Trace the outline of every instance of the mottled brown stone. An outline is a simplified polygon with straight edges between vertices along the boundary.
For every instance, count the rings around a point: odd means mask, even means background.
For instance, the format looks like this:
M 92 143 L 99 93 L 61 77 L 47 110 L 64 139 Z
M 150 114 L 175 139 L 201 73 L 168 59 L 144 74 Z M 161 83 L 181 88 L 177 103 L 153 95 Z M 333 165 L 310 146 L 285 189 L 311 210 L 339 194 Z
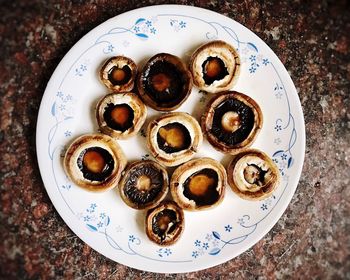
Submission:
M 48 205 L 45 203 L 41 203 L 36 206 L 35 207 L 33 210 L 33 214 L 34 218 L 39 219 L 45 216 L 49 211 Z
M 293 0 L 267 1 L 239 0 L 235 1 L 183 0 L 176 1 L 154 0 L 131 1 L 33 0 L 1 1 L 0 8 L 0 197 L 0 279 L 227 279 L 350 279 L 350 178 L 349 174 L 350 158 L 350 104 L 349 100 L 350 78 L 350 6 L 347 0 L 311 1 Z M 80 38 L 94 27 L 111 17 L 134 8 L 163 3 L 172 3 L 194 5 L 216 11 L 234 19 L 251 29 L 271 47 L 285 65 L 297 88 L 305 115 L 307 142 L 305 162 L 301 179 L 297 191 L 283 216 L 269 233 L 253 247 L 238 257 L 218 266 L 197 272 L 182 274 L 155 274 L 129 268 L 114 262 L 97 253 L 75 236 L 55 211 L 43 186 L 37 165 L 35 149 L 35 127 L 40 102 L 47 83 L 55 68 L 64 55 Z

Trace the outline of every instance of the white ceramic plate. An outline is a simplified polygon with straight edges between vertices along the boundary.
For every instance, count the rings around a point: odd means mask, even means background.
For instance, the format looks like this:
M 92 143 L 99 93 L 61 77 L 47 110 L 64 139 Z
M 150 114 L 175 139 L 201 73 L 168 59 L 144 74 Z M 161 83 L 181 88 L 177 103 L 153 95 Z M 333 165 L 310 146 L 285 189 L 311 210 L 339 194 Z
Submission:
M 208 10 L 187 6 L 168 5 L 143 8 L 124 13 L 103 23 L 84 36 L 65 56 L 51 77 L 42 100 L 37 125 L 37 153 L 41 174 L 47 191 L 55 207 L 68 226 L 85 242 L 97 251 L 116 262 L 142 270 L 165 273 L 194 271 L 218 265 L 239 255 L 257 242 L 273 227 L 287 207 L 296 189 L 304 160 L 305 138 L 303 114 L 295 87 L 285 68 L 270 48 L 253 33 L 240 24 L 226 17 Z M 280 168 L 283 180 L 273 196 L 261 202 L 243 201 L 228 188 L 223 203 L 213 210 L 185 213 L 185 232 L 174 246 L 162 248 L 149 241 L 144 231 L 144 211 L 133 210 L 124 204 L 115 189 L 101 194 L 86 192 L 69 181 L 62 168 L 62 157 L 67 146 L 74 138 L 84 133 L 98 132 L 93 110 L 98 100 L 108 92 L 97 76 L 102 62 L 113 55 L 125 55 L 131 57 L 139 66 L 154 54 L 166 51 L 187 60 L 197 46 L 214 39 L 221 39 L 230 43 L 238 49 L 242 62 L 241 75 L 234 89 L 253 97 L 261 107 L 264 117 L 263 128 L 253 146 L 268 153 Z M 149 158 L 143 130 L 130 140 L 119 141 L 129 160 Z M 198 119 L 209 96 L 194 89 L 189 98 L 177 111 L 185 111 L 191 113 Z M 205 141 L 197 156 L 207 156 L 220 160 L 225 166 L 231 157 L 219 154 Z M 160 113 L 149 109 L 149 117 Z

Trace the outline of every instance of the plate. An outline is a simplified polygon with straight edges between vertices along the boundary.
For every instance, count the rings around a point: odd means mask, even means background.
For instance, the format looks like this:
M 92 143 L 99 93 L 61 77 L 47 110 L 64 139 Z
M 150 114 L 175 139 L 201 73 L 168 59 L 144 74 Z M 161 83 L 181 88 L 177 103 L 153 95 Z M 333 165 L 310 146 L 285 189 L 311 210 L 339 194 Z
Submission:
M 41 175 L 48 194 L 59 214 L 76 235 L 98 252 L 119 263 L 142 270 L 166 273 L 190 272 L 218 265 L 239 255 L 260 240 L 276 223 L 287 207 L 296 189 L 304 160 L 305 140 L 304 120 L 300 103 L 294 84 L 283 65 L 270 48 L 252 32 L 233 20 L 211 11 L 187 6 L 166 5 L 142 8 L 119 15 L 96 27 L 75 44 L 62 60 L 50 79 L 43 97 L 38 117 L 37 132 L 37 154 Z M 122 54 L 130 57 L 140 66 L 155 53 L 166 52 L 177 55 L 186 61 L 197 46 L 214 39 L 221 39 L 238 48 L 242 62 L 241 74 L 234 89 L 253 97 L 261 107 L 264 117 L 264 126 L 253 147 L 263 150 L 273 158 L 282 175 L 282 182 L 271 198 L 257 202 L 243 201 L 228 188 L 222 204 L 211 210 L 185 213 L 185 230 L 181 238 L 174 246 L 160 247 L 148 240 L 144 230 L 145 211 L 137 211 L 126 206 L 115 189 L 101 194 L 89 193 L 74 185 L 66 176 L 63 170 L 62 160 L 67 145 L 79 135 L 98 131 L 93 109 L 98 100 L 108 92 L 97 75 L 103 61 L 112 56 Z M 119 141 L 129 160 L 150 159 L 146 145 L 145 125 L 138 135 L 129 140 Z M 188 111 L 198 119 L 210 95 L 194 89 L 189 98 L 177 111 Z M 197 156 L 207 156 L 217 159 L 226 165 L 231 158 L 215 151 L 205 140 Z M 160 113 L 149 109 L 148 118 Z

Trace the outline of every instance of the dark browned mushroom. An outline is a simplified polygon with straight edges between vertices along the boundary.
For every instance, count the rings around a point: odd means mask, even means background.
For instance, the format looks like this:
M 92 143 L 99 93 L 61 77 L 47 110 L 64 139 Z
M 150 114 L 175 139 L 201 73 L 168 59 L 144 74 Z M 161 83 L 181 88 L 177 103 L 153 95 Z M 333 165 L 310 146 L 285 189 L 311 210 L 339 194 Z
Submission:
M 190 93 L 192 88 L 192 78 L 191 74 L 184 63 L 183 63 L 179 57 L 165 53 L 161 53 L 150 58 L 143 68 L 138 79 L 138 89 L 141 97 L 147 105 L 156 110 L 161 111 L 171 111 L 176 109 L 186 100 Z
M 250 146 L 253 143 L 262 127 L 263 121 L 263 117 L 262 112 L 259 106 L 251 97 L 235 91 L 230 91 L 219 94 L 210 101 L 202 117 L 201 122 L 202 129 L 211 145 L 216 149 L 225 153 L 235 154 Z
M 136 161 L 127 166 L 119 183 L 119 189 L 121 197 L 127 205 L 135 209 L 147 209 L 157 206 L 164 198 L 168 191 L 168 174 L 164 167 L 152 160 L 145 160 L 143 161 Z
M 177 206 L 174 202 L 169 201 L 162 203 L 154 209 L 148 210 L 146 217 L 146 224 L 145 222 L 146 233 L 150 240 L 161 246 L 168 246 L 174 244 L 180 237 L 184 230 L 185 223 L 183 210 Z

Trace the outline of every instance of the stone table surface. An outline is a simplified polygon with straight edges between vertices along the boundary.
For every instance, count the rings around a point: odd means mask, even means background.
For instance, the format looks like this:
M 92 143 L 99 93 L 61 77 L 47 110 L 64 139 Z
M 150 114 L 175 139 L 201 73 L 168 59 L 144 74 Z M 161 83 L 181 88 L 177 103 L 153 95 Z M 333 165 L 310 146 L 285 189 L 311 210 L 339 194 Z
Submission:
M 350 105 L 349 101 L 350 75 L 350 6 L 348 1 L 293 0 L 265 1 L 240 0 L 236 1 L 171 1 L 167 3 L 194 5 L 216 11 L 240 22 L 258 35 L 274 50 L 288 70 L 297 88 L 305 115 L 307 141 L 305 162 L 301 179 L 295 194 L 284 215 L 267 235 L 249 250 L 238 257 L 218 266 L 197 272 L 184 274 L 155 274 L 137 270 L 115 263 L 96 252 L 74 235 L 55 210 L 45 190 L 37 165 L 35 145 L 35 129 L 40 102 L 47 83 L 55 68 L 67 51 L 87 32 L 109 18 L 137 7 L 166 3 L 161 0 L 147 1 L 121 0 L 117 1 L 97 0 L 86 1 L 2 0 L 0 4 L 0 119 L 0 184 L 1 188 L 0 237 L 0 279 L 48 279 L 52 278 L 85 279 L 220 279 L 304 279 L 350 279 L 350 168 Z

